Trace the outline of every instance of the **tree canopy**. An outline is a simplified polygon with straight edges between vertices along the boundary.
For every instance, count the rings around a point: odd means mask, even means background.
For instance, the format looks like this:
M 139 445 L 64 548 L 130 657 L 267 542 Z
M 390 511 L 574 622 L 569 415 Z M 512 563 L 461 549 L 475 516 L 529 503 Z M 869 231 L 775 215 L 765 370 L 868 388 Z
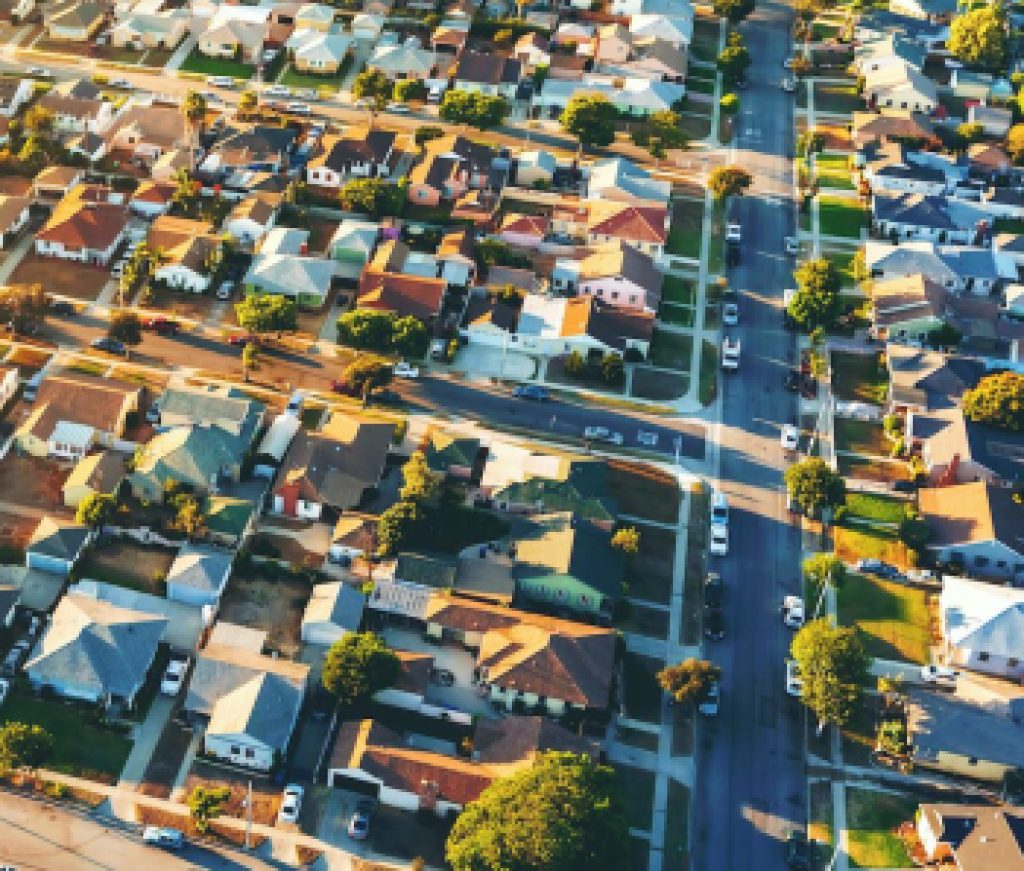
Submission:
M 841 279 L 832 262 L 824 257 L 803 261 L 794 272 L 797 289 L 787 308 L 788 315 L 798 327 L 808 332 L 820 327 L 827 328 L 834 324 L 841 310 L 841 299 L 839 293 L 841 286 Z
M 247 296 L 235 306 L 236 317 L 240 326 L 251 334 L 295 330 L 297 322 L 297 312 L 295 300 L 277 294 L 253 294 Z
M 331 645 L 324 659 L 322 674 L 322 686 L 338 699 L 340 705 L 350 705 L 369 699 L 375 692 L 393 685 L 400 675 L 400 660 L 380 637 L 371 632 L 350 632 Z
M 803 560 L 802 569 L 804 578 L 816 586 L 824 584 L 829 584 L 837 589 L 841 588 L 846 578 L 846 564 L 832 553 L 817 553 Z
M 729 165 L 715 168 L 711 173 L 708 180 L 708 186 L 717 200 L 741 194 L 752 184 L 752 177 L 748 171 L 741 167 Z
M 399 492 L 400 498 L 404 500 L 419 501 L 430 501 L 438 496 L 443 480 L 443 476 L 431 470 L 427 463 L 425 454 L 421 449 L 412 453 L 409 459 L 402 467 L 403 484 Z
M 49 300 L 40 283 L 31 285 L 13 285 L 0 289 L 0 320 L 12 324 L 14 332 L 20 334 L 30 334 L 35 332 L 42 326 L 49 307 Z
M 657 678 L 660 686 L 679 704 L 692 704 L 702 696 L 713 682 L 721 678 L 721 670 L 719 666 L 705 660 L 689 658 L 675 665 L 668 666 L 658 673 Z
M 415 359 L 423 357 L 429 345 L 430 335 L 424 323 L 413 316 L 399 316 L 394 312 L 369 309 L 355 309 L 340 316 L 337 323 L 338 342 L 351 347 L 383 354 L 392 353 Z
M 391 382 L 393 377 L 393 366 L 388 360 L 373 354 L 361 354 L 343 370 L 340 381 L 353 393 L 368 399 L 374 390 L 385 386 Z
M 798 665 L 803 683 L 801 700 L 815 715 L 820 723 L 843 725 L 848 722 L 854 712 L 861 693 L 861 687 L 868 673 L 869 661 L 856 627 L 835 627 L 826 619 L 818 619 L 808 623 L 798 631 L 791 644 L 791 652 Z
M 727 44 L 717 58 L 717 66 L 722 73 L 726 84 L 733 84 L 742 79 L 746 70 L 751 64 L 752 60 L 749 50 L 746 46 L 741 35 L 738 31 L 730 31 Z
M 192 820 L 200 833 L 208 830 L 210 821 L 222 813 L 223 807 L 230 797 L 231 791 L 229 787 L 208 787 L 197 784 L 188 795 L 187 802 Z
M 571 97 L 560 118 L 560 122 L 564 130 L 577 138 L 582 146 L 608 146 L 614 141 L 615 133 L 614 124 L 618 114 L 614 105 L 605 96 L 585 93 Z
M 16 721 L 11 721 L 0 726 L 0 771 L 9 771 L 21 768 L 36 768 L 48 759 L 53 751 L 53 736 L 39 725 L 30 725 Z
M 1024 427 L 1024 376 L 1009 371 L 983 376 L 975 388 L 965 391 L 962 400 L 963 413 L 972 421 L 1012 431 L 1021 431 Z
M 564 753 L 545 753 L 529 768 L 493 781 L 474 802 L 470 802 L 456 820 L 446 844 L 446 859 L 455 871 L 594 871 L 598 867 L 623 868 L 629 865 L 628 822 L 617 776 L 612 768 L 597 764 L 586 756 Z
M 970 66 L 994 72 L 1003 70 L 1006 61 L 1008 45 L 1005 11 L 1000 3 L 991 3 L 957 15 L 952 20 L 947 48 L 957 59 Z
M 638 553 L 641 539 L 639 532 L 634 525 L 617 529 L 611 539 L 611 546 L 620 550 L 624 553 L 632 555 Z
M 352 87 L 352 96 L 357 99 L 369 99 L 378 110 L 383 108 L 392 97 L 394 85 L 389 77 L 381 70 L 364 70 L 355 77 Z
M 405 187 L 401 184 L 395 184 L 381 178 L 355 178 L 346 182 L 339 191 L 339 198 L 342 208 L 349 211 L 364 213 L 375 219 L 400 215 L 404 207 L 405 199 Z
M 784 473 L 784 479 L 789 493 L 793 500 L 811 516 L 823 507 L 837 507 L 845 502 L 845 484 L 842 476 L 833 471 L 825 461 L 818 457 L 812 457 L 790 465 Z
M 442 120 L 455 124 L 467 124 L 482 130 L 501 125 L 510 110 L 509 104 L 503 97 L 459 90 L 447 90 L 439 108 L 439 116 Z
M 142 341 L 142 328 L 139 316 L 134 311 L 114 311 L 111 316 L 108 326 L 107 334 L 109 338 L 123 343 L 128 346 L 138 346 Z
M 727 18 L 732 23 L 737 23 L 753 11 L 755 4 L 754 0 L 713 0 L 713 10 L 717 16 Z
M 84 497 L 77 507 L 76 512 L 76 522 L 95 529 L 101 526 L 112 516 L 115 506 L 115 499 L 113 495 L 100 492 L 93 492 Z

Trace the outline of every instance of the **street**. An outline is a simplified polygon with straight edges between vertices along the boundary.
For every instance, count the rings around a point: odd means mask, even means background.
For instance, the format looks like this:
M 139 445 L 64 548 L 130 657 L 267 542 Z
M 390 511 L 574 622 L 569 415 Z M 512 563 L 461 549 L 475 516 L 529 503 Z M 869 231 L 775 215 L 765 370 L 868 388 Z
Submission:
M 727 162 L 746 168 L 754 177 L 754 185 L 733 207 L 743 227 L 742 261 L 732 272 L 730 285 L 741 293 L 741 326 L 725 331 L 742 338 L 741 372 L 724 378 L 721 425 L 718 436 L 719 480 L 730 501 L 730 555 L 711 559 L 710 568 L 720 571 L 726 588 L 726 638 L 705 646 L 705 655 L 723 669 L 723 703 L 718 719 L 701 721 L 693 835 L 693 867 L 713 871 L 783 868 L 787 832 L 803 829 L 805 818 L 800 705 L 784 693 L 784 664 L 791 636 L 778 615 L 783 594 L 799 592 L 799 527 L 787 518 L 781 474 L 786 462 L 778 440 L 782 424 L 795 422 L 796 402 L 781 386 L 786 365 L 795 361 L 795 338 L 781 328 L 781 298 L 793 264 L 783 253 L 783 239 L 794 227 L 789 151 L 792 134 L 792 98 L 780 89 L 792 10 L 781 4 L 765 3 L 740 28 L 754 58 L 736 125 L 735 154 Z

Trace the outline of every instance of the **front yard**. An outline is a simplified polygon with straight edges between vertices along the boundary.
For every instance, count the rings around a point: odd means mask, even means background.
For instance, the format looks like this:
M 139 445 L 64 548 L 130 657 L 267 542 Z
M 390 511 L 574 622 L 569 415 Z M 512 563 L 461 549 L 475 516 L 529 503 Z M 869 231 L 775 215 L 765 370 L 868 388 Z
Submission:
M 689 388 L 689 376 L 683 373 L 674 373 L 638 365 L 633 371 L 631 390 L 631 396 L 654 401 L 675 401 L 684 396 Z
M 833 392 L 837 398 L 843 400 L 879 404 L 884 402 L 888 393 L 888 371 L 880 354 L 860 354 L 834 350 L 831 354 L 832 386 Z
M 665 275 L 662 286 L 662 299 L 666 302 L 692 306 L 695 304 L 696 294 L 696 280 L 670 275 Z
M 627 595 L 633 598 L 655 602 L 666 605 L 670 603 L 673 571 L 676 545 L 676 534 L 669 530 L 637 524 L 637 528 L 640 533 L 640 550 L 627 562 L 626 579 L 628 586 Z
M 609 460 L 606 484 L 609 495 L 617 501 L 619 513 L 637 516 L 659 522 L 675 524 L 678 520 L 681 495 L 677 481 L 664 471 L 648 466 L 621 460 Z
M 655 676 L 665 666 L 663 661 L 633 653 L 628 651 L 623 658 L 624 705 L 630 718 L 653 723 L 660 723 L 663 700 L 663 693 Z
M 837 450 L 872 456 L 887 456 L 889 444 L 886 439 L 881 424 L 847 418 L 836 418 L 834 423 L 835 435 L 835 446 Z
M 820 187 L 826 188 L 850 190 L 854 190 L 849 164 L 849 159 L 846 155 L 818 154 L 815 158 L 815 168 L 817 180 Z
M 818 200 L 820 233 L 824 235 L 853 239 L 861 239 L 862 230 L 866 227 L 866 211 L 858 200 L 850 198 L 829 196 L 820 196 Z
M 890 524 L 899 524 L 906 516 L 906 510 L 910 503 L 900 499 L 871 493 L 849 492 L 846 497 L 846 507 L 849 515 L 862 518 L 868 521 L 873 521 Z
M 668 254 L 697 259 L 700 255 L 700 250 L 704 212 L 704 201 L 679 199 L 675 203 L 666 248 Z
M 179 70 L 206 76 L 230 76 L 235 78 L 248 80 L 252 78 L 254 68 L 251 64 L 247 64 L 231 59 L 206 57 L 196 46 L 183 62 Z
M 652 823 L 655 776 L 653 772 L 619 764 L 613 764 L 613 768 L 618 772 L 620 786 L 630 827 L 636 828 L 642 831 L 649 831 Z
M 45 257 L 31 253 L 23 258 L 11 276 L 8 283 L 28 285 L 41 284 L 46 292 L 92 302 L 111 278 L 109 271 L 106 267 L 85 264 L 53 257 Z
M 816 112 L 832 114 L 847 115 L 864 107 L 864 101 L 858 93 L 855 84 L 846 85 L 838 84 L 814 84 L 814 104 Z
M 850 573 L 838 594 L 839 619 L 842 625 L 856 625 L 861 631 L 867 652 L 876 658 L 903 660 L 924 664 L 930 661 L 929 649 L 931 640 L 928 594 L 921 590 L 873 577 Z
M 898 539 L 894 530 L 889 530 L 883 527 L 865 525 L 861 526 L 848 525 L 836 527 L 834 532 L 835 550 L 838 556 L 846 562 L 855 562 L 862 558 L 875 558 L 891 563 L 900 568 L 909 568 L 912 562 L 906 546 Z
M 901 825 L 914 822 L 918 801 L 911 797 L 873 790 L 850 787 L 846 789 L 848 833 L 848 849 L 851 867 L 872 868 L 908 868 L 915 867 L 908 854 L 904 842 L 897 832 Z
M 693 339 L 690 335 L 671 332 L 656 327 L 650 349 L 649 358 L 651 363 L 656 366 L 686 371 L 691 369 Z

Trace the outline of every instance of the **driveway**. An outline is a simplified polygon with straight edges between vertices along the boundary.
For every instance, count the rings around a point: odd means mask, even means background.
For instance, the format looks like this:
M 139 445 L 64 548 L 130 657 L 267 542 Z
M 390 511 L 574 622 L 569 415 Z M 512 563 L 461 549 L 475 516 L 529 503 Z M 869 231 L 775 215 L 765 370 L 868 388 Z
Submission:
M 514 351 L 508 351 L 498 348 L 471 345 L 460 350 L 453 364 L 454 368 L 471 376 L 496 377 L 522 381 L 534 379 L 537 369 L 536 360 L 531 356 Z

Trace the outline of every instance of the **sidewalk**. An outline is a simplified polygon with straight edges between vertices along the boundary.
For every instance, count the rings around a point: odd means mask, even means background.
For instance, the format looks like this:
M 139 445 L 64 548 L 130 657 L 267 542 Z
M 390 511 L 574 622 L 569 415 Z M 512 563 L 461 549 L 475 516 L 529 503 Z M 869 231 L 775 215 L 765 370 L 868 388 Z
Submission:
M 175 74 L 179 69 L 184 61 L 198 44 L 198 36 L 194 35 L 189 35 L 174 52 L 163 68 L 166 73 L 171 74 Z

